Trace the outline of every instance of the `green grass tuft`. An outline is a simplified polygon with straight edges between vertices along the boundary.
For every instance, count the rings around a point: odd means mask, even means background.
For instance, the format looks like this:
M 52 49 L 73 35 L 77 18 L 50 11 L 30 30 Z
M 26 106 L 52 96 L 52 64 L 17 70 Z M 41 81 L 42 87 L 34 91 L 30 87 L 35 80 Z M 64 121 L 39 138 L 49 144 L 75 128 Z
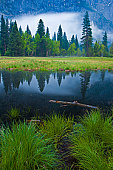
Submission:
M 90 114 L 86 115 L 80 120 L 80 124 L 78 124 L 74 127 L 74 131 L 70 137 L 70 139 L 72 143 L 71 152 L 74 157 L 78 160 L 79 164 L 79 165 L 82 169 L 95 170 L 100 170 L 104 169 L 105 170 L 109 170 L 113 168 L 113 134 L 112 117 L 108 117 L 104 118 L 103 117 L 100 113 L 100 111 L 94 111 Z
M 55 168 L 57 160 L 53 145 L 47 143 L 51 143 L 46 139 L 45 141 L 44 135 L 41 134 L 37 132 L 35 126 L 31 125 L 32 124 L 27 125 L 24 123 L 20 123 L 19 125 L 15 125 L 13 124 L 11 129 L 9 128 L 3 129 L 5 128 L 1 128 L 0 135 L 0 166 L 2 170 L 26 170 L 45 169 L 50 169 Z
M 19 117 L 20 112 L 19 109 L 15 108 L 10 108 L 12 109 L 8 112 L 8 116 L 10 120 L 17 120 Z
M 74 119 L 69 117 L 67 119 L 66 117 L 59 114 L 57 115 L 58 114 L 53 114 L 52 116 L 47 119 L 49 120 L 44 121 L 44 125 L 42 127 L 41 125 L 41 130 L 44 134 L 45 132 L 47 136 L 45 137 L 50 138 L 51 138 L 56 146 L 57 146 L 57 145 L 62 139 L 63 138 L 71 132 L 73 128 Z

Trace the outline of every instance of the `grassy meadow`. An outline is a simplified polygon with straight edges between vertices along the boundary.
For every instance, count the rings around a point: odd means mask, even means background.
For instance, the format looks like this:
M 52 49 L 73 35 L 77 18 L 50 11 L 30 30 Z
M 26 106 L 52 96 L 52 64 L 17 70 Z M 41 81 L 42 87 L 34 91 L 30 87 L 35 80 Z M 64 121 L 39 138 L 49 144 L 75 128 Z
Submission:
M 46 71 L 50 70 L 55 71 L 77 71 L 94 70 L 100 70 L 105 69 L 112 70 L 113 68 L 113 58 L 105 57 L 62 57 L 64 58 L 58 57 L 0 57 L 0 68 L 2 69 L 11 70 L 15 70 L 32 71 L 39 70 Z

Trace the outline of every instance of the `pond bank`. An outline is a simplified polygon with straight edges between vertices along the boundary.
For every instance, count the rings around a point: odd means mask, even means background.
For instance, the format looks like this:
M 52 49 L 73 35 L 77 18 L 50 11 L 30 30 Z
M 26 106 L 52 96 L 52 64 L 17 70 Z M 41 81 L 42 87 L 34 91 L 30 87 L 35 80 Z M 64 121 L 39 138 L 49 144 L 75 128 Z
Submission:
M 37 70 L 50 71 L 66 71 L 64 72 L 77 71 L 94 70 L 113 70 L 113 58 L 105 57 L 66 57 L 60 58 L 56 57 L 7 57 L 3 56 L 5 57 L 0 57 L 0 68 L 3 69 L 14 71 L 14 70 L 31 71 L 31 72 Z

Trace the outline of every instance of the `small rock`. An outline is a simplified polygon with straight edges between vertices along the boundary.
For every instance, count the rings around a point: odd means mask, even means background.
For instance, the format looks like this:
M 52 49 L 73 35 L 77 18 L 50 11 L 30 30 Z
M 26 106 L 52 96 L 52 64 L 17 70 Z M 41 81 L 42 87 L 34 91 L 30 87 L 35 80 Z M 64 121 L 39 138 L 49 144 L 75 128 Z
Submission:
M 65 72 L 70 72 L 70 70 L 65 70 Z
M 59 68 L 59 71 L 64 71 L 64 69 Z

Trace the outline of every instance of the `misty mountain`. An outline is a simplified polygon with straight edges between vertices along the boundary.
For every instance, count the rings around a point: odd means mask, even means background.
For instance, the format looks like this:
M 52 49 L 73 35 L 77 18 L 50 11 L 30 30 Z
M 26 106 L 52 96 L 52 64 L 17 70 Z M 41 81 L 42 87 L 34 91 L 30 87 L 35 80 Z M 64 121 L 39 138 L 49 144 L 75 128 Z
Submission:
M 91 19 L 98 27 L 98 28 L 109 31 L 112 31 L 113 27 L 113 1 L 111 0 L 69 0 L 0 0 L 0 14 L 4 14 L 5 16 L 12 17 L 19 16 L 25 14 L 38 14 L 52 12 L 78 12 L 85 13 L 86 10 L 90 12 L 89 13 Z

